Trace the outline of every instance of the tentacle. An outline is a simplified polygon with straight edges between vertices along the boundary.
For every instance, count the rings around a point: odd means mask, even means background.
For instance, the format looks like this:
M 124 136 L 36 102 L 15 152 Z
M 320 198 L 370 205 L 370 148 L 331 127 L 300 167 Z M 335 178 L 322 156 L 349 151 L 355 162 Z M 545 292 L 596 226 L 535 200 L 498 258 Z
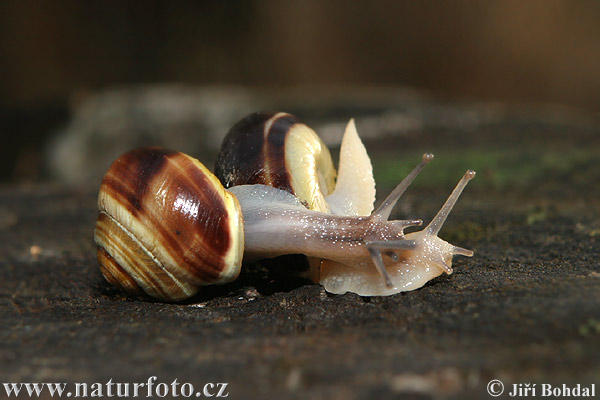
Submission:
M 460 255 L 464 256 L 471 257 L 474 255 L 474 252 L 471 250 L 455 246 L 453 249 L 452 254 L 455 255 Z
M 383 220 L 387 220 L 397 202 L 416 177 L 422 170 L 434 157 L 434 155 L 430 153 L 424 153 L 421 163 L 416 166 L 388 196 L 372 215 L 377 216 Z
M 416 245 L 415 241 L 400 239 L 399 240 L 383 241 L 367 241 L 365 244 L 371 256 L 373 262 L 378 272 L 380 273 L 384 280 L 386 287 L 391 288 L 394 286 L 383 262 L 382 253 L 387 255 L 396 262 L 398 257 L 394 250 L 412 250 Z
M 476 174 L 474 170 L 468 170 L 459 182 L 445 203 L 430 223 L 425 229 L 425 232 L 430 235 L 437 235 L 447 218 L 450 212 L 456 203 L 462 192 L 470 180 L 474 178 Z
M 374 264 L 376 268 L 383 278 L 385 283 L 386 287 L 390 288 L 394 287 L 392 283 L 391 278 L 388 273 L 383 262 L 380 249 L 373 247 L 367 247 L 372 258 Z
M 418 219 L 414 220 L 397 220 L 389 221 L 388 224 L 393 226 L 398 229 L 403 230 L 409 227 L 414 226 L 421 226 L 423 222 L 422 220 Z
M 441 258 L 439 259 L 434 261 L 437 265 L 441 267 L 447 274 L 451 274 L 453 272 L 453 268 L 449 265 L 442 259 Z
M 399 240 L 378 240 L 366 241 L 365 244 L 368 247 L 376 248 L 382 250 L 411 250 L 415 248 L 416 242 L 413 240 L 397 239 Z

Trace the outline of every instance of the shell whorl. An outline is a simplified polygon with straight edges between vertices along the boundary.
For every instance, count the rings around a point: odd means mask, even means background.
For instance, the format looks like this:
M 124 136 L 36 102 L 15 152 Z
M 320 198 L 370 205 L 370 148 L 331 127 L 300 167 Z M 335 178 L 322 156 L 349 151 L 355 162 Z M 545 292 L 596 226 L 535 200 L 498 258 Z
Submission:
M 198 161 L 182 153 L 155 148 L 145 148 L 126 153 L 112 164 L 102 181 L 98 201 L 100 211 L 95 230 L 95 240 L 98 246 L 98 257 L 103 275 L 110 282 L 128 291 L 137 293 L 141 290 L 156 298 L 172 301 L 180 300 L 194 295 L 201 285 L 225 283 L 235 279 L 239 273 L 244 248 L 243 229 L 243 219 L 238 201 L 233 195 L 224 190 L 217 178 Z
M 263 184 L 285 190 L 296 196 L 307 208 L 326 212 L 330 209 L 324 197 L 331 193 L 335 185 L 336 172 L 328 149 L 314 131 L 291 115 L 286 113 L 254 113 L 241 120 L 229 131 L 222 144 L 215 167 L 215 174 L 226 188 L 246 184 Z

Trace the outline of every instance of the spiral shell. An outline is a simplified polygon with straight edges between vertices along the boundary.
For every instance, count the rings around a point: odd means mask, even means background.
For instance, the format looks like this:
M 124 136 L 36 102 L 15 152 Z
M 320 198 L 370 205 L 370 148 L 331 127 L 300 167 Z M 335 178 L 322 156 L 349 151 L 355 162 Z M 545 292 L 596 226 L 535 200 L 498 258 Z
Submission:
M 313 130 L 288 113 L 254 113 L 241 120 L 229 131 L 222 144 L 215 167 L 215 173 L 225 188 L 245 184 L 264 184 L 285 190 L 295 195 L 307 208 L 325 212 L 329 212 L 329 206 L 324 198 L 334 190 L 336 173 L 329 150 Z
M 138 293 L 144 292 L 155 298 L 170 301 L 177 301 L 195 295 L 201 285 L 228 283 L 239 275 L 244 246 L 242 213 L 237 199 L 223 188 L 217 178 L 197 160 L 182 153 L 156 148 L 146 148 L 125 153 L 111 165 L 102 182 L 98 199 L 99 213 L 95 233 L 101 271 L 107 281 L 129 292 Z

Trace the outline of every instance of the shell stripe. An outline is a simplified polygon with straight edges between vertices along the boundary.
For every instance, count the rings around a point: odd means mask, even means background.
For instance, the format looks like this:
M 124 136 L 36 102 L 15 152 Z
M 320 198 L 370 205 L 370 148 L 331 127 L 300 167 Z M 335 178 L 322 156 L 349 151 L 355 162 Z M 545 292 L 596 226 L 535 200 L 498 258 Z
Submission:
M 132 276 L 128 274 L 106 250 L 102 247 L 98 246 L 97 251 L 97 256 L 101 272 L 107 281 L 115 286 L 131 293 L 143 294 L 144 290 L 140 287 Z
M 147 191 L 148 187 L 147 183 L 152 177 L 157 175 L 163 169 L 168 155 L 175 154 L 175 152 L 168 150 L 159 148 L 155 148 L 150 151 L 133 151 L 118 159 L 117 163 L 124 165 L 130 171 L 136 174 L 132 176 L 128 176 L 128 180 L 123 182 L 134 184 L 129 191 L 124 193 L 128 193 L 128 201 L 133 206 L 132 210 L 140 211 L 142 207 L 142 201 Z M 125 186 L 121 187 L 123 190 Z
M 159 284 L 167 278 L 171 281 L 180 286 L 176 278 L 163 268 L 161 264 L 143 245 L 134 235 L 106 213 L 101 212 L 99 216 L 97 227 L 97 234 L 101 239 L 106 248 L 113 257 L 124 259 L 120 266 L 128 271 L 129 275 L 144 286 L 150 286 L 159 290 L 163 285 Z M 127 246 L 120 246 L 125 240 L 130 244 Z
M 292 186 L 287 166 L 285 162 L 285 149 L 286 137 L 294 125 L 298 123 L 295 117 L 286 113 L 277 113 L 265 123 L 264 131 L 263 152 L 265 180 L 269 185 L 289 192 L 295 195 L 295 192 Z
M 107 173 L 103 182 L 99 202 L 100 209 L 106 211 L 115 221 L 129 220 L 135 231 L 135 235 L 160 261 L 164 267 L 179 278 L 185 278 L 196 284 L 217 283 L 235 278 L 237 274 L 228 263 L 236 262 L 237 255 L 235 237 L 231 229 L 239 227 L 241 216 L 228 214 L 228 210 L 222 198 L 224 191 L 214 176 L 196 160 L 180 153 L 150 150 L 146 149 L 130 152 L 116 161 Z
M 165 270 L 161 264 L 139 241 L 135 236 L 107 214 L 100 213 L 95 233 L 97 242 L 102 245 L 103 250 L 114 260 L 114 264 L 119 267 L 121 271 L 115 270 L 110 271 L 112 275 L 120 274 L 121 278 L 125 273 L 140 287 L 151 296 L 169 300 L 180 300 L 194 295 L 199 289 L 195 286 L 182 282 Z M 129 244 L 123 247 L 124 242 Z M 97 256 L 101 257 L 100 251 Z

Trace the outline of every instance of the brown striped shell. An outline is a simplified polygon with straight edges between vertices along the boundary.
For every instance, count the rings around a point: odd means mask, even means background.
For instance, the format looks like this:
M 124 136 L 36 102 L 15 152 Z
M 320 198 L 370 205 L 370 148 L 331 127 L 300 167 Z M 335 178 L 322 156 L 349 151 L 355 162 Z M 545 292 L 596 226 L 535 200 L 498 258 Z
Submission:
M 224 189 L 216 177 L 197 160 L 182 153 L 156 148 L 146 148 L 125 153 L 111 165 L 102 182 L 98 199 L 99 213 L 94 236 L 98 249 L 98 260 L 105 279 L 116 286 L 133 293 L 146 293 L 155 298 L 168 301 L 177 301 L 193 296 L 202 285 L 226 283 L 235 279 L 239 274 L 244 247 L 243 228 L 243 219 L 237 199 Z
M 281 113 L 254 113 L 241 120 L 229 131 L 222 144 L 215 167 L 215 174 L 226 188 L 246 184 L 264 184 L 288 191 L 296 196 L 307 208 L 325 212 L 330 210 L 325 198 L 335 187 L 336 172 L 329 151 L 323 142 L 311 128 L 300 122 L 291 114 Z

